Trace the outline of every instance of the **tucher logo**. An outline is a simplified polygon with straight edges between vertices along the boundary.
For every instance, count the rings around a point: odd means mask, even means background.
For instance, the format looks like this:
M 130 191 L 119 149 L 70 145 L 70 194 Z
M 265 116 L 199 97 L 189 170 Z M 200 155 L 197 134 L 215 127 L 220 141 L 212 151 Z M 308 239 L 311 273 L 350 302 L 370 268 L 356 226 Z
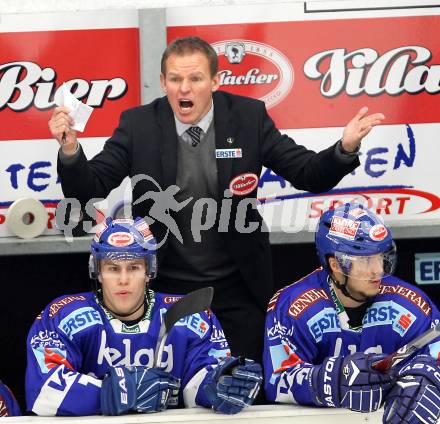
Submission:
M 278 50 L 271 46 L 257 41 L 237 39 L 238 40 L 224 40 L 211 44 L 219 57 L 219 74 L 221 86 L 236 94 L 249 95 L 264 101 L 268 109 L 282 101 L 288 94 L 293 86 L 294 74 L 292 65 L 287 57 Z

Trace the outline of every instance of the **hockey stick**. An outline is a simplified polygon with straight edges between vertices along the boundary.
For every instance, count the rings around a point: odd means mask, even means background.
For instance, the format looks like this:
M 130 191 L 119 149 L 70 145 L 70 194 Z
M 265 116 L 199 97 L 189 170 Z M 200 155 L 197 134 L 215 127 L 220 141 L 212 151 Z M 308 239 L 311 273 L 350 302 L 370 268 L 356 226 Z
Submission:
M 184 317 L 206 310 L 210 307 L 214 293 L 214 289 L 211 287 L 207 287 L 193 291 L 183 297 L 173 304 L 164 315 L 160 329 L 154 356 L 154 366 L 160 368 L 164 348 L 168 333 L 175 323 Z
M 386 371 L 392 368 L 396 365 L 402 361 L 407 358 L 416 351 L 429 343 L 437 337 L 440 336 L 440 324 L 437 324 L 399 349 L 395 352 L 378 361 L 374 362 L 372 365 L 373 368 L 380 371 Z

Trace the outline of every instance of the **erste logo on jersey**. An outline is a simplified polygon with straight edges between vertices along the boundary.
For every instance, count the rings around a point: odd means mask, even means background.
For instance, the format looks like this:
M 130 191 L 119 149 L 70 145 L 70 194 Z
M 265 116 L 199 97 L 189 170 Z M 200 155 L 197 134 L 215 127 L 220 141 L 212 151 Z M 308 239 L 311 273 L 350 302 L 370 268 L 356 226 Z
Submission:
M 184 317 L 178 321 L 175 325 L 178 326 L 186 326 L 190 330 L 201 338 L 209 331 L 210 327 L 208 323 L 204 320 L 202 318 L 199 313 L 197 313 L 192 315 Z
M 322 340 L 323 334 L 331 332 L 341 332 L 341 328 L 340 326 L 338 317 L 334 308 L 325 308 L 307 321 L 307 325 L 311 334 L 314 338 L 316 342 L 320 342 Z
M 103 324 L 101 317 L 98 311 L 91 307 L 84 307 L 76 310 L 71 313 L 61 320 L 58 326 L 61 331 L 67 335 L 69 339 L 73 339 L 73 336 L 77 333 L 87 328 L 97 324 Z
M 392 301 L 387 301 L 383 302 L 375 302 L 367 310 L 363 320 L 363 328 L 385 325 L 391 325 L 393 330 L 401 336 L 403 337 L 416 319 L 415 315 L 401 305 Z
M 329 234 L 340 237 L 350 240 L 354 240 L 358 229 L 360 225 L 360 222 L 356 221 L 350 219 L 337 216 L 333 216 L 331 223 L 331 228 L 330 226 Z
M 285 55 L 270 45 L 251 40 L 235 39 L 237 40 L 225 40 L 211 43 L 219 58 L 219 71 L 220 85 L 231 93 L 257 98 L 265 102 L 268 109 L 282 101 L 289 93 L 293 85 L 294 73 L 292 65 Z

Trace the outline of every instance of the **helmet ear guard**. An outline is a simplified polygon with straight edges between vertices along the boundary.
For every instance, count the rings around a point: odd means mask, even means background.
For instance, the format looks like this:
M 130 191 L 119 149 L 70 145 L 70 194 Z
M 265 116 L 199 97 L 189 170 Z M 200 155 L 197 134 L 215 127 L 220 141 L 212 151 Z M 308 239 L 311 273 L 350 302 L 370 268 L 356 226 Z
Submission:
M 92 254 L 89 257 L 88 263 L 89 275 L 90 279 L 95 280 L 99 279 L 98 278 L 99 270 L 97 269 L 98 267 L 96 262 L 95 264 L 95 260 Z

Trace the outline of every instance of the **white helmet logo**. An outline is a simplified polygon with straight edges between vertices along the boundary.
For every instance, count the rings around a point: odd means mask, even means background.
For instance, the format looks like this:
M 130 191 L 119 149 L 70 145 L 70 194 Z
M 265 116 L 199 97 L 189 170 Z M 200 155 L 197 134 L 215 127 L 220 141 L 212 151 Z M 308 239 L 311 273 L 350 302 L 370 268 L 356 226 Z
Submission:
M 131 245 L 134 241 L 134 237 L 129 233 L 121 232 L 118 232 L 111 234 L 108 239 L 108 243 L 113 246 L 118 247 L 123 247 Z
M 369 231 L 369 235 L 372 240 L 376 241 L 380 241 L 384 239 L 385 239 L 388 234 L 388 232 L 385 226 L 381 224 L 377 224 L 372 227 Z

